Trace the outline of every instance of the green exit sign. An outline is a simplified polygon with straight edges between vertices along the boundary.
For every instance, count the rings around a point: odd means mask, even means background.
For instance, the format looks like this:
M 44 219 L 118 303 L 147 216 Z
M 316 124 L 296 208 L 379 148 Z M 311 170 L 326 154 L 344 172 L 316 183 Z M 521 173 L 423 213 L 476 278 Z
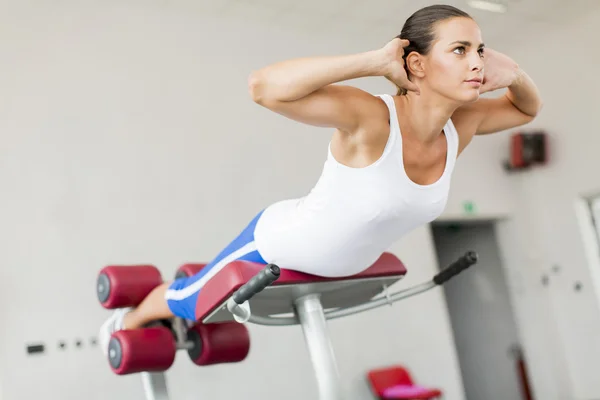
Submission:
M 476 210 L 476 208 L 474 202 L 470 201 L 464 201 L 463 204 L 463 211 L 467 214 L 474 214 Z

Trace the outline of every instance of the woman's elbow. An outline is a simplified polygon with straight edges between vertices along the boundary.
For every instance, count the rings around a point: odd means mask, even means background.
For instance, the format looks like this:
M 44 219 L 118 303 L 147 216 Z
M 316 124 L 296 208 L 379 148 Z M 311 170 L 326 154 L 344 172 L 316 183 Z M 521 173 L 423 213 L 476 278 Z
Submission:
M 539 116 L 538 115 L 542 110 L 544 106 L 544 104 L 541 98 L 538 101 L 537 109 L 536 110 L 535 117 Z
M 529 122 L 537 118 L 541 111 L 543 107 L 543 104 L 540 99 L 539 101 L 534 104 L 532 104 L 526 111 L 522 111 L 530 117 L 530 121 L 527 122 Z
M 265 100 L 265 84 L 264 79 L 260 72 L 261 71 L 254 71 L 249 75 L 248 80 L 248 91 L 251 98 L 255 103 L 259 104 L 263 104 Z

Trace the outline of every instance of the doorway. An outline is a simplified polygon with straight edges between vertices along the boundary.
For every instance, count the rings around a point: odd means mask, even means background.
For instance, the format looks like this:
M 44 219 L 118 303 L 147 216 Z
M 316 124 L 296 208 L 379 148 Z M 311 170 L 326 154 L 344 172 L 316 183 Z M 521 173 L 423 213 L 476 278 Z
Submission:
M 467 251 L 474 250 L 479 254 L 478 263 L 455 278 L 446 283 L 443 288 L 451 323 L 467 400 L 495 399 L 510 400 L 528 400 L 532 399 L 527 383 L 526 372 L 520 350 L 518 333 L 501 255 L 496 235 L 496 222 L 492 220 L 479 221 L 437 222 L 431 224 L 438 264 L 442 268 L 452 263 Z

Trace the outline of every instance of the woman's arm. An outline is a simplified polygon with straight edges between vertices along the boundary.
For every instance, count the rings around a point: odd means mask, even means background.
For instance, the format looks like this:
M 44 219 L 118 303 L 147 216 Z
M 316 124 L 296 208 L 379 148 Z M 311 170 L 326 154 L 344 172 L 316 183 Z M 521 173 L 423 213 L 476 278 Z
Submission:
M 507 96 L 511 103 L 523 113 L 529 116 L 534 117 L 538 114 L 542 106 L 541 98 L 537 88 L 532 79 L 528 76 L 526 72 L 521 69 L 519 69 L 516 74 L 516 78 L 508 88 Z
M 515 62 L 505 55 L 490 49 L 485 49 L 485 57 L 484 81 L 479 94 L 505 88 L 508 92 L 497 98 L 480 98 L 474 102 L 463 106 L 456 110 L 452 117 L 455 125 L 460 126 L 461 142 L 461 148 L 465 147 L 471 140 L 474 135 L 480 135 L 498 132 L 517 127 L 530 122 L 537 116 L 542 107 L 542 100 L 536 85 L 526 72 Z
M 479 120 L 475 133 L 477 135 L 493 133 L 517 127 L 530 122 L 537 116 L 542 107 L 542 101 L 537 88 L 533 81 L 523 70 L 519 69 L 514 80 L 508 87 L 506 94 L 500 98 L 492 99 L 480 99 L 473 107 L 478 115 L 476 119 Z
M 259 103 L 271 101 L 292 102 L 300 99 L 327 85 L 347 80 L 370 76 L 376 76 L 381 75 L 384 67 L 383 60 L 375 50 L 363 53 L 349 55 L 303 58 L 288 60 L 270 65 L 252 73 L 249 78 L 249 89 L 253 100 Z
M 347 80 L 370 76 L 386 76 L 398 83 L 413 88 L 407 78 L 403 80 L 401 73 L 406 77 L 402 59 L 403 47 L 408 43 L 395 39 L 382 49 L 349 55 L 316 57 L 295 59 L 281 62 L 268 66 L 252 73 L 248 80 L 250 95 L 255 102 L 273 111 L 295 120 L 312 125 L 334 127 L 347 132 L 354 132 L 370 119 L 381 118 L 377 110 L 387 111 L 373 95 L 354 87 L 333 84 Z

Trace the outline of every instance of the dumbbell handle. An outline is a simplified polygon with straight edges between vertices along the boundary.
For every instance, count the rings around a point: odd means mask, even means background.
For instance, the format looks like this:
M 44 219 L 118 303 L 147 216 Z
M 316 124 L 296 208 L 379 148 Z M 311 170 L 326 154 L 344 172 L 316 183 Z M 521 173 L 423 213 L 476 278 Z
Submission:
M 256 294 L 260 292 L 277 280 L 280 275 L 280 268 L 273 264 L 268 264 L 265 268 L 251 279 L 233 294 L 232 298 L 238 305 L 243 303 L 251 298 Z
M 437 274 L 433 279 L 434 283 L 438 285 L 442 285 L 443 284 L 471 266 L 477 263 L 478 257 L 477 253 L 473 251 L 469 251 L 466 253 L 457 260 Z

